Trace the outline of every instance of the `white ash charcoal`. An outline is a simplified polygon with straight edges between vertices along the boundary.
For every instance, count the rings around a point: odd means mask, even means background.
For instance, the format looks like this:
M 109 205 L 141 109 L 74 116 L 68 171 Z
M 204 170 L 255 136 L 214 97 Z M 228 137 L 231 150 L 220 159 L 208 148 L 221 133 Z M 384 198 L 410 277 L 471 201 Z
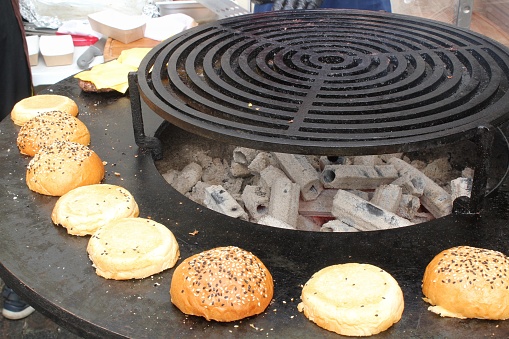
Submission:
M 299 206 L 299 214 L 305 216 L 332 217 L 332 202 L 338 190 L 332 189 L 324 189 L 320 194 L 315 200 L 307 201 L 300 201 Z
M 320 158 L 319 156 L 309 155 L 305 155 L 305 156 L 307 160 L 315 170 L 317 172 L 321 172 L 320 163 Z
M 234 161 L 232 161 L 230 167 L 230 172 L 233 177 L 245 178 L 251 176 L 251 173 L 247 165 L 238 163 Z
M 179 192 L 183 194 L 191 190 L 194 185 L 201 179 L 203 171 L 202 167 L 198 163 L 192 162 L 184 167 L 174 180 L 172 186 Z
M 222 186 L 218 185 L 212 185 L 205 188 L 205 196 L 204 203 L 206 207 L 215 211 L 229 216 L 235 218 L 243 219 L 244 220 L 248 220 L 248 215 L 238 203 Z
M 198 181 L 193 187 L 190 192 L 187 193 L 186 196 L 195 202 L 196 202 L 202 205 L 204 204 L 205 196 L 206 196 L 205 189 L 211 185 L 207 184 L 201 181 Z
M 367 156 L 354 156 L 353 159 L 353 165 L 365 165 L 369 166 L 382 165 L 384 162 L 376 155 L 369 155 Z
M 393 158 L 388 162 L 395 166 L 399 172 L 401 176 L 407 175 L 413 178 L 421 178 L 424 182 L 424 189 L 422 197 L 420 197 L 422 205 L 436 218 L 448 215 L 452 212 L 452 200 L 450 194 L 448 193 L 431 179 L 427 177 L 420 171 L 404 161 L 400 159 Z
M 259 186 L 255 186 L 247 185 L 244 189 L 241 198 L 247 211 L 253 220 L 258 220 L 268 213 L 269 205 L 269 195 L 263 187 Z
M 178 175 L 179 173 L 180 172 L 174 169 L 171 169 L 166 172 L 167 173 L 162 174 L 163 177 L 168 184 L 172 185 L 173 183 L 173 182 Z
M 293 182 L 299 185 L 301 190 L 301 195 L 303 200 L 307 201 L 315 199 L 323 189 L 319 174 L 312 165 L 311 165 L 306 157 L 302 155 L 298 155 L 283 153 L 279 153 L 275 152 L 274 155 L 279 162 L 281 168 Z
M 253 160 L 248 166 L 248 169 L 254 174 L 261 173 L 262 170 L 269 166 L 278 166 L 277 160 L 275 159 L 271 153 L 265 152 L 259 152 Z
M 474 169 L 467 167 L 461 172 L 461 177 L 468 178 L 473 178 L 474 176 Z
M 396 213 L 401 200 L 402 195 L 402 191 L 401 187 L 394 185 L 391 184 L 387 185 L 382 185 L 376 188 L 373 197 L 370 202 L 383 209 L 393 213 Z
M 309 231 L 316 232 L 320 231 L 321 226 L 314 221 L 313 219 L 299 214 L 297 220 L 297 224 L 296 229 L 302 231 Z
M 416 213 L 414 217 L 410 220 L 413 222 L 417 224 L 420 223 L 428 222 L 435 219 L 435 217 L 430 213 L 422 212 L 418 212 L 420 213 Z
M 379 158 L 385 163 L 387 163 L 388 162 L 390 158 L 397 158 L 401 159 L 402 158 L 404 154 L 402 153 L 391 153 L 389 154 L 383 154 L 379 155 Z
M 402 194 L 401 200 L 396 212 L 396 214 L 400 216 L 409 220 L 412 220 L 418 212 L 421 206 L 419 198 L 409 194 Z
M 300 189 L 299 185 L 291 182 L 291 181 L 287 179 L 285 180 L 279 180 L 275 182 L 271 190 L 269 206 L 269 215 L 290 225 L 295 228 L 297 223 Z
M 203 151 L 199 151 L 192 154 L 193 161 L 199 164 L 204 168 L 210 167 L 213 161 L 213 158 Z
M 427 165 L 427 163 L 421 160 L 417 160 L 411 161 L 407 158 L 405 156 L 402 160 L 408 163 L 418 170 L 423 171 L 424 169 Z
M 397 170 L 391 165 L 378 165 L 374 166 L 356 165 L 327 165 L 322 173 L 322 181 L 325 188 L 350 189 L 355 189 L 364 190 L 375 189 L 379 186 L 385 184 L 389 184 L 395 180 L 398 176 Z
M 415 177 L 417 176 L 407 175 L 405 174 L 400 177 L 391 183 L 401 187 L 404 194 L 409 194 L 418 197 L 422 196 L 424 192 L 425 180 L 421 176 Z
M 323 225 L 320 229 L 320 232 L 358 232 L 360 231 L 350 225 L 338 220 L 331 220 Z
M 369 201 L 372 199 L 373 194 L 372 192 L 368 192 L 354 189 L 355 190 L 345 190 L 355 195 L 364 200 Z
M 281 180 L 290 180 L 282 170 L 278 168 L 271 165 L 269 165 L 269 166 L 263 169 L 260 173 L 260 185 L 264 187 L 265 187 L 265 189 L 269 191 L 276 181 Z
M 228 178 L 222 180 L 222 185 L 231 195 L 240 194 L 241 194 L 243 183 L 243 179 L 241 178 L 228 177 Z
M 457 178 L 451 181 L 451 198 L 453 201 L 457 198 L 461 196 L 471 197 L 472 184 L 473 180 L 472 178 L 466 178 L 460 177 L 462 178 Z
M 339 156 L 320 156 L 319 161 L 320 171 L 323 171 L 324 167 L 328 165 L 347 165 L 351 164 L 351 162 L 347 157 Z
M 447 158 L 440 158 L 434 160 L 425 167 L 422 171 L 424 175 L 431 179 L 439 185 L 447 184 L 450 180 L 449 172 L 450 173 L 452 169 L 450 162 Z
M 258 153 L 260 151 L 258 151 L 254 149 L 243 147 L 236 147 L 233 151 L 233 161 L 240 164 L 246 165 L 246 166 L 250 164 L 254 159 Z
M 279 228 L 295 230 L 295 227 L 270 215 L 266 215 L 259 219 L 258 224 L 268 226 Z
M 402 218 L 395 214 L 384 210 L 344 190 L 338 190 L 333 202 L 332 214 L 339 220 L 344 222 L 359 230 L 364 231 L 381 230 L 413 225 L 413 223 L 406 219 Z
M 228 178 L 229 171 L 229 167 L 227 163 L 218 158 L 214 158 L 211 164 L 207 167 L 203 168 L 203 172 L 201 180 L 212 185 L 221 185 L 224 180 Z

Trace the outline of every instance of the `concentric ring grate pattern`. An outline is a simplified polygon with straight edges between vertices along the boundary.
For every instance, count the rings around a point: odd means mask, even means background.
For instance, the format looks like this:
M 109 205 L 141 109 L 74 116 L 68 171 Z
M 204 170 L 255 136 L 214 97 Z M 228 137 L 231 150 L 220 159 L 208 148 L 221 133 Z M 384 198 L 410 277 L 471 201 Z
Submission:
M 344 10 L 318 10 L 314 11 L 285 11 L 243 16 L 219 21 L 191 29 L 160 44 L 144 60 L 137 75 L 143 99 L 159 114 L 172 123 L 194 133 L 244 146 L 277 151 L 313 154 L 369 154 L 416 150 L 421 147 L 446 143 L 472 136 L 478 126 L 497 125 L 506 120 L 509 112 L 509 50 L 496 42 L 478 34 L 446 24 L 425 19 L 388 13 Z

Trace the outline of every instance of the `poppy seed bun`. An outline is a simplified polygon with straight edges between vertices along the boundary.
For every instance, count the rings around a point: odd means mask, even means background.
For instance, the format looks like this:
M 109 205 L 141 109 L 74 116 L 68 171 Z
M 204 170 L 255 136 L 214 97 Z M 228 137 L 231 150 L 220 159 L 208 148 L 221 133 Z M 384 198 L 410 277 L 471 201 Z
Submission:
M 261 313 L 267 308 L 273 297 L 273 282 L 271 274 L 261 261 L 253 254 L 237 247 L 230 246 L 214 248 L 192 256 L 186 259 L 175 269 L 171 283 L 170 294 L 172 303 L 186 314 L 204 317 L 208 320 L 213 320 L 221 322 L 228 322 L 241 319 Z
M 35 117 L 26 122 L 21 128 L 18 134 L 17 143 L 20 152 L 33 157 L 41 147 L 49 145 L 55 141 L 59 140 L 76 142 L 83 145 L 89 145 L 90 141 L 90 134 L 88 129 L 85 124 L 75 117 L 64 112 L 58 111 L 50 111 Z
M 78 187 L 66 193 L 58 199 L 53 209 L 51 217 L 54 224 L 65 227 L 69 234 L 81 236 L 92 235 L 98 228 L 103 226 L 113 220 L 129 217 L 137 217 L 139 214 L 139 208 L 134 198 L 129 191 L 122 187 L 108 184 L 95 184 Z
M 163 225 L 152 220 L 143 218 L 124 218 L 112 221 L 97 230 L 88 242 L 87 251 L 96 269 L 96 274 L 107 279 L 123 280 L 132 279 L 141 279 L 163 271 L 174 266 L 179 256 L 179 247 L 176 239 L 171 231 Z
M 26 177 L 26 182 L 29 188 L 34 191 L 41 194 L 53 196 L 60 196 L 77 187 L 100 183 L 104 176 L 105 171 L 104 165 L 98 155 L 86 146 L 77 143 L 62 141 L 56 141 L 50 145 L 42 148 L 31 160 L 27 168 Z
M 379 333 L 386 330 L 401 319 L 404 307 L 403 293 L 397 282 L 391 275 L 380 268 L 369 264 L 348 263 L 326 267 L 313 275 L 303 288 L 301 297 L 302 301 L 298 306 L 298 310 L 303 313 L 307 318 L 323 328 L 347 336 L 367 336 Z
M 500 252 L 486 249 L 464 246 L 460 246 L 445 250 L 434 257 L 425 270 L 422 287 L 422 291 L 425 296 L 424 300 L 432 305 L 427 309 L 444 317 L 471 318 L 498 320 L 509 319 L 509 258 Z
M 34 117 L 49 111 L 61 111 L 77 117 L 78 112 L 78 106 L 73 100 L 65 96 L 59 95 L 49 95 L 36 95 L 23 99 L 15 104 L 11 112 L 11 118 L 16 125 L 21 126 Z

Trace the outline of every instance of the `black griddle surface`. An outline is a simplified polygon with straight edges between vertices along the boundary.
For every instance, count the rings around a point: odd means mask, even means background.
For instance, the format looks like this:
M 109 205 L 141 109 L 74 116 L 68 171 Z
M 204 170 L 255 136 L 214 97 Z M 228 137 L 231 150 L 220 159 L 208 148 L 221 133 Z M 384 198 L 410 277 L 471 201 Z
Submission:
M 343 10 L 307 10 L 303 11 L 280 11 L 230 18 L 199 26 L 176 35 L 154 48 L 141 65 L 138 74 L 142 96 L 152 109 L 172 123 L 195 134 L 242 146 L 280 152 L 327 155 L 374 154 L 413 151 L 426 146 L 448 143 L 473 136 L 478 126 L 497 125 L 506 120 L 509 112 L 509 50 L 503 45 L 477 33 L 447 24 L 417 17 L 382 12 Z
M 124 281 L 106 280 L 96 275 L 86 253 L 88 237 L 69 236 L 65 230 L 52 224 L 50 215 L 57 198 L 40 195 L 29 190 L 24 179 L 28 158 L 19 154 L 16 145 L 18 129 L 9 118 L 0 123 L 0 216 L 0 277 L 37 309 L 58 323 L 85 337 L 180 338 L 339 338 L 335 334 L 319 328 L 297 311 L 301 287 L 317 270 L 329 265 L 350 262 L 370 263 L 387 270 L 399 283 L 405 295 L 405 309 L 401 321 L 376 338 L 451 338 L 508 337 L 509 321 L 466 320 L 442 318 L 428 311 L 420 290 L 422 276 L 427 263 L 441 250 L 458 245 L 478 246 L 509 253 L 509 217 L 507 183 L 487 199 L 488 209 L 480 216 L 471 215 L 449 216 L 430 223 L 388 231 L 345 234 L 299 232 L 257 225 L 229 218 L 204 208 L 186 199 L 168 185 L 157 171 L 151 156 L 140 151 L 134 144 L 128 98 L 114 94 L 85 94 L 79 90 L 76 79 L 70 78 L 51 87 L 48 92 L 68 96 L 76 101 L 80 110 L 80 118 L 91 130 L 91 146 L 107 164 L 105 183 L 121 185 L 131 192 L 139 204 L 142 217 L 149 217 L 167 226 L 176 236 L 180 245 L 181 258 L 218 246 L 235 245 L 254 253 L 267 265 L 275 280 L 275 299 L 264 314 L 232 323 L 209 322 L 201 318 L 184 315 L 169 302 L 169 290 L 173 269 L 142 280 Z M 153 135 L 163 119 L 145 109 L 146 134 Z

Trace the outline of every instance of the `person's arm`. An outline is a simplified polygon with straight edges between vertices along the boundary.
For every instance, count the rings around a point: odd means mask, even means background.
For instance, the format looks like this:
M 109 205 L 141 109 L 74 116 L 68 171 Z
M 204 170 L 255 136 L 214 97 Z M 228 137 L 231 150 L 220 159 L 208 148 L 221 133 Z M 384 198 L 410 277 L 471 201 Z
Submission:
M 314 9 L 320 7 L 322 0 L 253 0 L 253 3 L 257 4 L 274 3 L 273 10 L 278 10 L 299 9 Z

